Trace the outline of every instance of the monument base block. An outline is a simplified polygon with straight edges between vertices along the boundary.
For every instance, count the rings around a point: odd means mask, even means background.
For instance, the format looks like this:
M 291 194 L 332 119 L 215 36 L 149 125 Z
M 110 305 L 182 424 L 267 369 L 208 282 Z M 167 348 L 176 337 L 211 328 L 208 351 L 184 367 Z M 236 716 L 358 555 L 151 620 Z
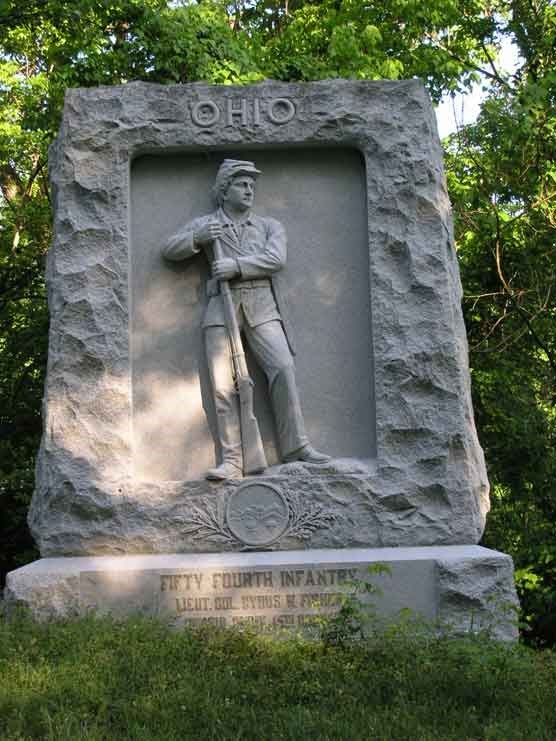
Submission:
M 359 580 L 371 581 L 379 590 L 363 599 L 371 601 L 378 617 L 395 622 L 400 610 L 407 608 L 428 621 L 450 626 L 460 632 L 488 630 L 494 638 L 509 640 L 517 639 L 516 598 L 512 560 L 508 555 L 478 546 L 434 546 L 430 547 L 224 553 L 74 557 L 41 559 L 8 574 L 5 595 L 6 606 L 23 605 L 38 619 L 78 617 L 92 611 L 121 617 L 138 613 L 161 618 L 177 625 L 213 624 L 221 627 L 248 623 L 262 630 L 287 629 L 302 630 L 320 615 L 333 615 Z M 386 569 L 368 568 L 379 564 Z

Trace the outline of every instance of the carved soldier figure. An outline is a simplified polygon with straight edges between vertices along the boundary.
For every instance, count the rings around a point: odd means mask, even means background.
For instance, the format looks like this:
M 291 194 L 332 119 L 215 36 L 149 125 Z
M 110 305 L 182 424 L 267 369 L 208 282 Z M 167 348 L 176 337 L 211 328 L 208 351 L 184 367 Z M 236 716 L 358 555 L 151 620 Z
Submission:
M 330 457 L 313 449 L 307 438 L 296 384 L 291 335 L 288 331 L 286 314 L 281 310 L 279 274 L 286 262 L 287 247 L 285 230 L 277 220 L 257 216 L 251 210 L 254 200 L 256 178 L 260 173 L 252 162 L 228 159 L 221 164 L 216 177 L 214 193 L 218 208 L 215 212 L 195 219 L 180 229 L 165 245 L 163 253 L 168 260 L 177 261 L 189 258 L 203 250 L 206 254 L 212 269 L 212 276 L 207 285 L 209 301 L 203 320 L 207 359 L 216 412 L 218 437 L 222 453 L 222 463 L 207 472 L 206 477 L 212 480 L 224 480 L 242 477 L 244 467 L 238 399 L 230 348 L 230 337 L 221 292 L 222 283 L 228 281 L 235 317 L 244 337 L 267 378 L 279 441 L 281 455 L 284 462 L 302 461 L 315 464 L 326 463 Z

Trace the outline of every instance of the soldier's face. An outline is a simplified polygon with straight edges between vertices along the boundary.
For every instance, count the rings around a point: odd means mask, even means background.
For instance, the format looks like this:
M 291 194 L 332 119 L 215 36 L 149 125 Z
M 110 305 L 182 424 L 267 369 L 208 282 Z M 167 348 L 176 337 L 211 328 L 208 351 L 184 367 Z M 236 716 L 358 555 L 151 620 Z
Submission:
M 223 198 L 224 204 L 228 206 L 233 210 L 244 211 L 248 210 L 252 205 L 254 201 L 255 189 L 255 179 L 247 175 L 239 175 L 231 181 Z

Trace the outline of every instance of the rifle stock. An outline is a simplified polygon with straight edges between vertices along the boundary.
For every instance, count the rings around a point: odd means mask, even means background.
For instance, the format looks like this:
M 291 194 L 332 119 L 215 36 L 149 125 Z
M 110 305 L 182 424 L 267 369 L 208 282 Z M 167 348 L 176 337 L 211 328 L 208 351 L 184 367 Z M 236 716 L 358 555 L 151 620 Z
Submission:
M 249 375 L 239 328 L 235 312 L 230 285 L 227 280 L 220 280 L 219 284 L 227 330 L 230 341 L 236 386 L 239 397 L 240 409 L 240 423 L 244 474 L 250 474 L 259 473 L 267 468 L 267 463 L 258 423 L 253 411 L 253 390 L 254 384 Z M 215 259 L 221 259 L 221 247 L 217 238 L 213 247 Z

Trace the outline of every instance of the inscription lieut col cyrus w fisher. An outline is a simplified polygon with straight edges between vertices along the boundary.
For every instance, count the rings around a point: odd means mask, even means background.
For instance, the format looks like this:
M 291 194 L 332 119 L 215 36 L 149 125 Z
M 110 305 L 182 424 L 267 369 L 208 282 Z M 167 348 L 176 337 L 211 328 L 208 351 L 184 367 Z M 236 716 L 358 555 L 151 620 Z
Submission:
M 289 98 L 281 97 L 266 99 L 238 97 L 236 98 L 229 98 L 224 102 L 217 103 L 210 99 L 201 99 L 191 105 L 190 113 L 193 124 L 202 128 L 209 128 L 216 125 L 221 125 L 247 127 L 255 127 L 260 126 L 267 122 L 279 126 L 285 125 L 295 118 L 297 111 L 295 102 Z

